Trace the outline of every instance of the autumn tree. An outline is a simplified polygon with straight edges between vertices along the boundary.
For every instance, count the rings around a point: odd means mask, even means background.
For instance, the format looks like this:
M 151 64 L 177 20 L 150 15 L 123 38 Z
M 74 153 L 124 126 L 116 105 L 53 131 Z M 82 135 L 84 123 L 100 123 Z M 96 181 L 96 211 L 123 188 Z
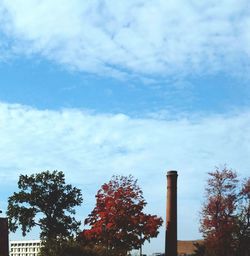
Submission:
M 158 235 L 158 229 L 162 224 L 163 220 L 155 215 L 145 214 L 143 210 L 146 204 L 142 191 L 139 187 L 136 180 L 131 176 L 113 176 L 109 182 L 102 185 L 96 196 L 96 206 L 85 221 L 85 224 L 90 226 L 90 229 L 83 231 L 83 235 L 87 240 L 104 246 L 108 250 L 110 255 L 115 251 L 115 255 L 126 255 L 129 250 L 137 249 L 147 240 Z
M 201 227 L 200 229 L 203 234 L 205 241 L 204 243 L 206 256 L 236 256 L 240 250 L 245 251 L 245 249 L 239 239 L 249 239 L 249 233 L 247 235 L 247 229 L 249 231 L 249 191 L 248 193 L 249 185 L 247 181 L 241 189 L 236 173 L 226 167 L 221 170 L 217 168 L 214 172 L 209 172 L 209 178 L 207 182 L 206 193 L 206 200 L 203 206 L 201 217 Z M 238 254 L 242 255 L 246 254 Z
M 236 240 L 236 252 L 238 256 L 249 256 L 250 254 L 250 201 L 250 178 L 249 178 L 245 180 L 244 180 L 243 184 L 239 193 L 238 200 L 237 222 L 237 227 L 235 236 Z
M 60 238 L 64 238 L 72 236 L 78 231 L 80 224 L 73 216 L 75 212 L 74 206 L 79 206 L 82 202 L 82 195 L 80 190 L 65 182 L 65 177 L 63 172 L 59 171 L 54 171 L 52 172 L 47 171 L 30 175 L 20 175 L 18 183 L 19 192 L 15 192 L 8 200 L 8 208 L 7 213 L 9 220 L 10 231 L 15 232 L 20 225 L 24 237 L 35 226 L 39 226 L 41 230 L 40 238 L 44 241 L 48 244 L 52 243 Z

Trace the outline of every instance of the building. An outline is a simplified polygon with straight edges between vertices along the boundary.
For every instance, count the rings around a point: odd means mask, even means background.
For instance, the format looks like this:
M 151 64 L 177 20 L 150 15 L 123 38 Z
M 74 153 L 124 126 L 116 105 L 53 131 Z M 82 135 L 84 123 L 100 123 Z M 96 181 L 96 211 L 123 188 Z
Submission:
M 6 218 L 2 218 L 1 216 L 0 221 L 0 255 L 3 256 L 8 256 L 9 249 L 8 230 L 8 219 Z M 1 214 L 1 210 L 0 212 Z
M 185 241 L 180 241 L 179 239 L 178 244 L 178 256 L 188 256 L 193 254 L 195 250 L 195 244 L 202 244 L 203 242 L 203 240 L 199 240 Z
M 12 256 L 38 256 L 41 246 L 41 241 L 39 240 L 24 240 L 22 241 L 10 241 L 10 245 L 9 246 L 10 250 L 9 255 Z

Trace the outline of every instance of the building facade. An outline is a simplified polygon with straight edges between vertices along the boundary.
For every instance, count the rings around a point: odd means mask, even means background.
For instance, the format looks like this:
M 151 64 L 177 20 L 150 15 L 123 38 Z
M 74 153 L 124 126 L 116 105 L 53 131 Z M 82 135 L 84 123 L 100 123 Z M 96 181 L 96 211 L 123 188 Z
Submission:
M 9 247 L 8 232 L 8 219 L 6 218 L 2 218 L 1 216 L 0 221 L 0 255 L 3 256 L 8 256 L 9 251 Z M 1 210 L 0 212 L 1 214 Z
M 38 256 L 41 246 L 41 241 L 39 240 L 25 240 L 21 241 L 10 241 L 9 247 L 10 249 L 9 255 L 12 256 Z

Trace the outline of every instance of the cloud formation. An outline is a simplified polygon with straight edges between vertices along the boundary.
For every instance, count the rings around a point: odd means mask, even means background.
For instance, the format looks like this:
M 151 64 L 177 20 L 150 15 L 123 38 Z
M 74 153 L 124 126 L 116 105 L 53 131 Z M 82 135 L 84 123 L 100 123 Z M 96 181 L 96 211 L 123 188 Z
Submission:
M 70 1 L 62 0 L 51 1 L 47 0 L 40 1 L 30 0 L 25 1 L 15 0 L 11 1 L 3 0 L 0 3 L 0 10 L 2 14 L 0 20 L 0 26 L 2 33 L 10 40 L 9 49 L 16 54 L 40 55 L 55 62 L 80 71 L 120 77 L 129 74 L 149 76 L 185 75 L 194 75 L 206 73 L 214 73 L 223 71 L 232 73 L 245 72 L 249 65 L 250 49 L 250 5 L 248 0 L 227 0 L 217 1 L 213 0 L 205 1 L 193 0 L 188 1 L 174 0 L 167 1 L 163 0 L 147 1 L 143 0 L 123 1 L 86 1 L 74 0 Z
M 207 172 L 213 170 L 216 165 L 227 163 L 229 167 L 237 170 L 243 177 L 249 175 L 250 133 L 250 111 L 232 116 L 214 116 L 190 119 L 182 118 L 175 120 L 161 120 L 154 118 L 145 118 L 137 119 L 121 114 L 111 115 L 95 114 L 75 109 L 66 109 L 59 111 L 39 110 L 25 106 L 0 103 L 0 185 L 9 184 L 7 189 L 13 189 L 20 173 L 28 173 L 49 169 L 56 169 L 65 171 L 67 180 L 77 186 L 82 188 L 85 201 L 79 215 L 81 219 L 88 214 L 94 204 L 94 195 L 101 184 L 109 180 L 112 174 L 132 174 L 138 179 L 148 203 L 147 210 L 165 217 L 166 171 L 170 169 L 175 169 L 179 171 L 178 191 L 179 203 L 179 239 L 185 239 L 198 238 L 198 217 L 204 190 L 204 184 Z M 151 250 L 160 250 L 159 244 L 153 241 L 150 245 Z M 164 231 L 159 238 L 163 246 Z M 6 198 L 0 197 L 2 207 Z M 8 191 L 9 195 L 14 191 Z

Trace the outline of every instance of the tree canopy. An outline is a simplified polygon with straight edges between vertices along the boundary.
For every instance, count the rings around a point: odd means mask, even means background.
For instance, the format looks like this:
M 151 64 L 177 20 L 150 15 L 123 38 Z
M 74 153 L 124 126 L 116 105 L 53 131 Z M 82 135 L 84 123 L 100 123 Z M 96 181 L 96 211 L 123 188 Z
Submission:
M 118 255 L 126 255 L 126 253 L 132 249 L 138 249 L 147 240 L 158 235 L 158 229 L 162 224 L 163 220 L 155 215 L 145 214 L 143 210 L 146 204 L 142 191 L 137 184 L 137 181 L 131 176 L 113 176 L 109 182 L 102 185 L 96 196 L 96 205 L 85 221 L 85 224 L 90 226 L 90 229 L 84 230 L 82 234 L 84 238 L 97 244 L 103 244 L 108 250 L 111 255 L 113 250 Z
M 203 206 L 201 216 L 201 228 L 200 228 L 205 240 L 204 247 L 204 255 L 209 256 L 231 256 L 242 255 L 240 256 L 250 255 L 249 247 L 250 239 L 250 178 L 246 179 L 241 185 L 237 177 L 237 173 L 225 167 L 222 169 L 217 169 L 214 171 L 209 173 L 209 177 L 206 188 L 206 200 Z
M 15 232 L 20 225 L 24 236 L 35 226 L 39 226 L 41 230 L 40 238 L 45 241 L 66 237 L 70 237 L 78 231 L 80 224 L 73 216 L 75 212 L 74 206 L 79 206 L 83 201 L 81 191 L 69 184 L 65 184 L 65 177 L 63 172 L 59 171 L 44 171 L 44 172 L 33 174 L 29 176 L 27 175 L 20 175 L 18 183 L 19 192 L 15 192 L 8 200 L 8 208 L 7 213 L 9 220 L 10 231 Z

